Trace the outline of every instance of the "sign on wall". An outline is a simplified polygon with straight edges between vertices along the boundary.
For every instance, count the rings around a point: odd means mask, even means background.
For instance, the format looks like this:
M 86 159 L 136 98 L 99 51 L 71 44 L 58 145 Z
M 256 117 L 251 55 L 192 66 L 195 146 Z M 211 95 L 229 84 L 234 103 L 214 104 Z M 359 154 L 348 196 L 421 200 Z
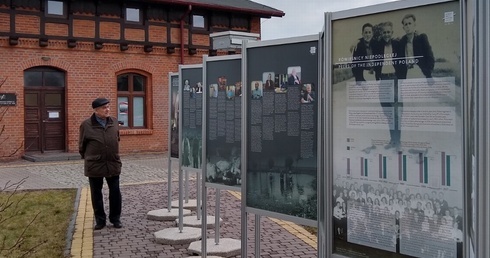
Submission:
M 0 106 L 15 106 L 17 102 L 16 94 L 14 93 L 0 93 Z

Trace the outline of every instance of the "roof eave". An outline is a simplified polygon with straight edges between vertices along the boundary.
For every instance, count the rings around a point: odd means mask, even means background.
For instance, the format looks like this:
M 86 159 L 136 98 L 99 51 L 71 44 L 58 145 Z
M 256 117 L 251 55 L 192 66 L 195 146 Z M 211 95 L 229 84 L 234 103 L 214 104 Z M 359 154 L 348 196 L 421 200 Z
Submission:
M 225 11 L 240 12 L 252 14 L 260 17 L 261 18 L 282 17 L 286 14 L 279 10 L 271 11 L 251 9 L 228 7 L 217 5 L 201 3 L 190 3 L 184 0 L 147 0 L 147 2 L 174 4 L 185 6 L 190 5 L 194 7 L 199 7 L 216 10 Z

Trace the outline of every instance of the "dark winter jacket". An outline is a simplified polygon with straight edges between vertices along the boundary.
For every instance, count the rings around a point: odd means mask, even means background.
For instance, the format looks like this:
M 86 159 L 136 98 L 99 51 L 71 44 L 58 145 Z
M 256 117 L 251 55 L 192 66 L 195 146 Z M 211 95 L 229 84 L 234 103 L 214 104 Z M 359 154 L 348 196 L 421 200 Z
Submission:
M 119 154 L 119 129 L 117 119 L 113 117 L 107 118 L 107 124 L 105 128 L 97 122 L 95 115 L 94 113 L 90 118 L 82 122 L 80 126 L 79 145 L 79 152 L 84 162 L 84 174 L 88 177 L 107 177 L 120 175 L 122 165 Z

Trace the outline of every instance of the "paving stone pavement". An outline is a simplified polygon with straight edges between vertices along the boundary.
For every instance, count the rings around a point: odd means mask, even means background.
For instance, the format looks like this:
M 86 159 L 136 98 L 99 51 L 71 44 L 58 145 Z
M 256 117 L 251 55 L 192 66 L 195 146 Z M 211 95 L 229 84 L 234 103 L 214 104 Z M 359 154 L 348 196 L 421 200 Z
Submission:
M 83 175 L 83 161 L 72 161 L 43 163 L 24 161 L 0 163 L 0 190 L 6 185 L 24 179 L 21 189 L 83 188 L 85 193 L 80 203 L 76 224 L 84 231 L 83 236 L 75 232 L 73 242 L 77 244 L 80 240 L 84 251 L 73 252 L 72 245 L 72 257 L 94 257 L 98 258 L 111 257 L 125 258 L 148 257 L 165 257 L 172 258 L 192 256 L 187 249 L 188 245 L 164 245 L 156 243 L 153 236 L 154 232 L 170 227 L 176 227 L 175 222 L 153 221 L 146 219 L 147 211 L 167 208 L 167 180 L 168 158 L 163 154 L 151 154 L 147 155 L 133 155 L 123 157 L 123 168 L 121 176 L 121 189 L 123 197 L 123 213 L 121 219 L 124 228 L 118 229 L 109 226 L 99 231 L 92 231 L 93 219 L 89 197 L 87 193 L 88 181 Z M 267 258 L 271 257 L 317 257 L 315 246 L 316 237 L 310 234 L 301 227 L 291 223 L 264 217 L 261 221 L 261 257 Z M 239 192 L 221 191 L 220 216 L 223 222 L 220 228 L 220 236 L 224 238 L 240 239 L 241 235 L 240 203 Z M 254 257 L 254 215 L 248 215 L 248 257 Z M 172 160 L 172 191 L 173 201 L 178 199 L 177 181 L 178 177 L 178 160 Z M 207 210 L 209 215 L 215 215 L 215 189 L 210 188 L 207 195 L 208 201 Z M 191 174 L 190 191 L 190 198 L 196 198 L 195 178 Z M 108 211 L 108 191 L 105 185 L 104 190 L 104 202 Z M 208 229 L 207 238 L 214 238 L 214 229 Z

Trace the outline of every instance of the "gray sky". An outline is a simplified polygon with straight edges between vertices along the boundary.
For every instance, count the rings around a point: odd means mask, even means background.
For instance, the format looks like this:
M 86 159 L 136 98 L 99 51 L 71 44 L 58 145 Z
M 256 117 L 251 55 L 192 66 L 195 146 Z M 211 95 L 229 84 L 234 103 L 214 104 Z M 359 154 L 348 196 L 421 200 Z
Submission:
M 262 19 L 261 24 L 262 30 L 261 40 L 265 40 L 317 34 L 322 30 L 324 22 L 324 12 L 333 12 L 361 7 L 396 1 L 394 0 L 251 0 L 282 11 L 286 14 L 282 18 L 274 17 L 270 19 Z

